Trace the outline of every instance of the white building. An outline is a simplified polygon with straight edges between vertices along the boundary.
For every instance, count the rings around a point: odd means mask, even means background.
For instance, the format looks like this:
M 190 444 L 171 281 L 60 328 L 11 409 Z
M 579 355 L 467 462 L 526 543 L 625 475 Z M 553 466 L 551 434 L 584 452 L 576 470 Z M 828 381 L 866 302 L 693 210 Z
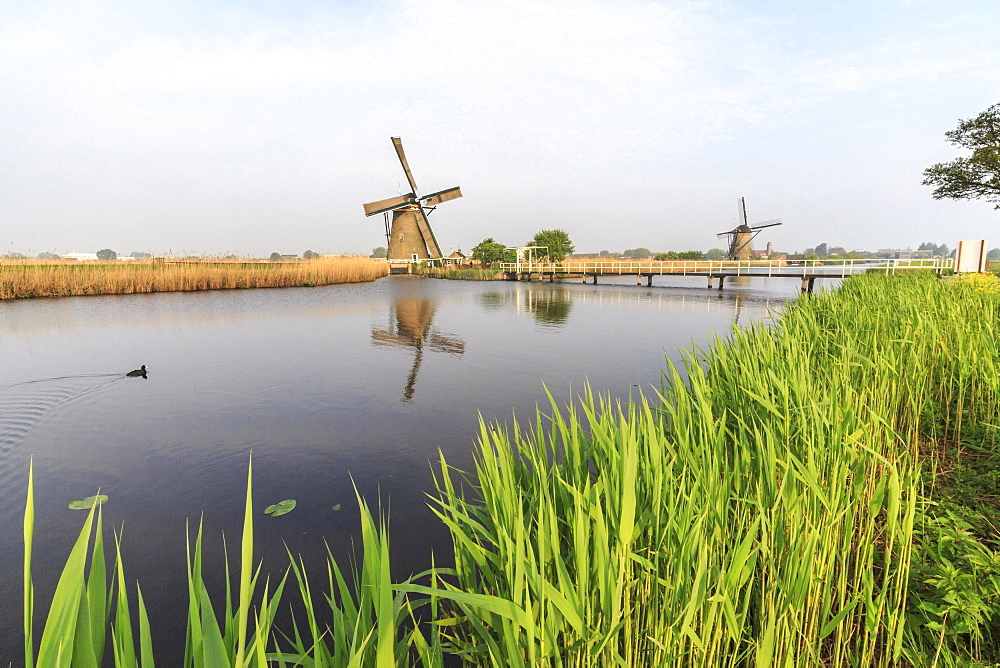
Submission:
M 83 261 L 95 261 L 99 259 L 96 253 L 88 253 L 72 252 L 74 253 L 69 253 L 62 256 L 62 259 L 70 260 Z

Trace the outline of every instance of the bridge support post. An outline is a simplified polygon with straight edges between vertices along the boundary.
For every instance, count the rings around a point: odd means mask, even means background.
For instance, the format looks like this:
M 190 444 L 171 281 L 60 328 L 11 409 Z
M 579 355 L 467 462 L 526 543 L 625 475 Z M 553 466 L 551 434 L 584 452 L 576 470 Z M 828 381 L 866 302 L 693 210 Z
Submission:
M 722 290 L 724 286 L 725 276 L 719 276 L 719 283 L 718 290 Z
M 713 286 L 713 276 L 709 275 L 708 278 L 708 286 L 707 284 L 708 289 L 711 289 Z
M 810 277 L 802 277 L 801 290 L 804 293 L 813 293 L 815 280 L 815 275 Z
M 651 287 L 653 283 L 653 276 L 654 275 L 650 274 L 647 277 L 647 287 Z
M 641 274 L 637 274 L 637 280 L 636 285 L 639 286 L 641 285 L 642 276 Z
M 587 274 L 583 274 L 582 277 L 582 283 L 585 284 L 587 283 L 588 278 Z
M 597 283 L 597 273 L 593 274 L 593 284 L 596 285 Z

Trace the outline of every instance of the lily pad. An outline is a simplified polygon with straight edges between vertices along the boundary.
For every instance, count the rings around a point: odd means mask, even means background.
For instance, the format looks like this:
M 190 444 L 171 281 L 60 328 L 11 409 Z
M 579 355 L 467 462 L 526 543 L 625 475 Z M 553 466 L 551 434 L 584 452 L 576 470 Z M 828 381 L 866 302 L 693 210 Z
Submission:
M 71 502 L 68 506 L 69 509 L 82 510 L 88 510 L 96 505 L 100 505 L 107 501 L 109 497 L 106 495 L 100 494 L 98 495 L 91 496 L 84 499 Z
M 287 499 L 269 506 L 265 509 L 264 513 L 273 517 L 277 517 L 286 514 L 296 507 L 296 500 L 292 499 Z
M 340 511 L 341 509 L 341 504 L 337 504 L 333 506 L 332 505 L 332 510 L 335 511 Z

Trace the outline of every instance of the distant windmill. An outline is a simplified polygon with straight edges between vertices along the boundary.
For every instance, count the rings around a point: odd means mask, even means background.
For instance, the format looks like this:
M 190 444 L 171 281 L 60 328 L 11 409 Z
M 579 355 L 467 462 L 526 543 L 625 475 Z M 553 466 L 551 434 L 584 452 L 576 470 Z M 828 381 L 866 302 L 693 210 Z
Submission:
M 737 225 L 730 231 L 718 233 L 716 237 L 730 236 L 727 259 L 734 260 L 749 260 L 753 258 L 751 243 L 752 239 L 758 234 L 758 230 L 782 224 L 780 218 L 765 221 L 754 226 L 748 226 L 745 202 L 745 198 L 741 197 L 738 201 Z
M 385 200 L 364 204 L 365 216 L 371 216 L 381 213 L 385 215 L 385 223 L 388 246 L 387 257 L 389 261 L 415 262 L 419 260 L 442 257 L 442 253 L 428 221 L 427 213 L 443 202 L 462 197 L 459 186 L 421 196 L 417 196 L 417 187 L 405 157 L 400 137 L 392 137 L 391 139 L 411 190 L 409 193 Z M 389 211 L 393 212 L 391 226 L 388 217 Z

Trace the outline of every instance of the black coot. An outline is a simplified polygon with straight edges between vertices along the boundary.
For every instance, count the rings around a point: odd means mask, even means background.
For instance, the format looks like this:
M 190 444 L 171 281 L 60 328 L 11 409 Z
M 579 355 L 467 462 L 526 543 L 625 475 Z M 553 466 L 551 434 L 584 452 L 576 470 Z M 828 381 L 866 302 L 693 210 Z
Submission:
M 140 377 L 147 378 L 147 370 L 146 365 L 142 365 L 140 369 L 133 370 L 127 373 L 126 376 L 131 377 Z

